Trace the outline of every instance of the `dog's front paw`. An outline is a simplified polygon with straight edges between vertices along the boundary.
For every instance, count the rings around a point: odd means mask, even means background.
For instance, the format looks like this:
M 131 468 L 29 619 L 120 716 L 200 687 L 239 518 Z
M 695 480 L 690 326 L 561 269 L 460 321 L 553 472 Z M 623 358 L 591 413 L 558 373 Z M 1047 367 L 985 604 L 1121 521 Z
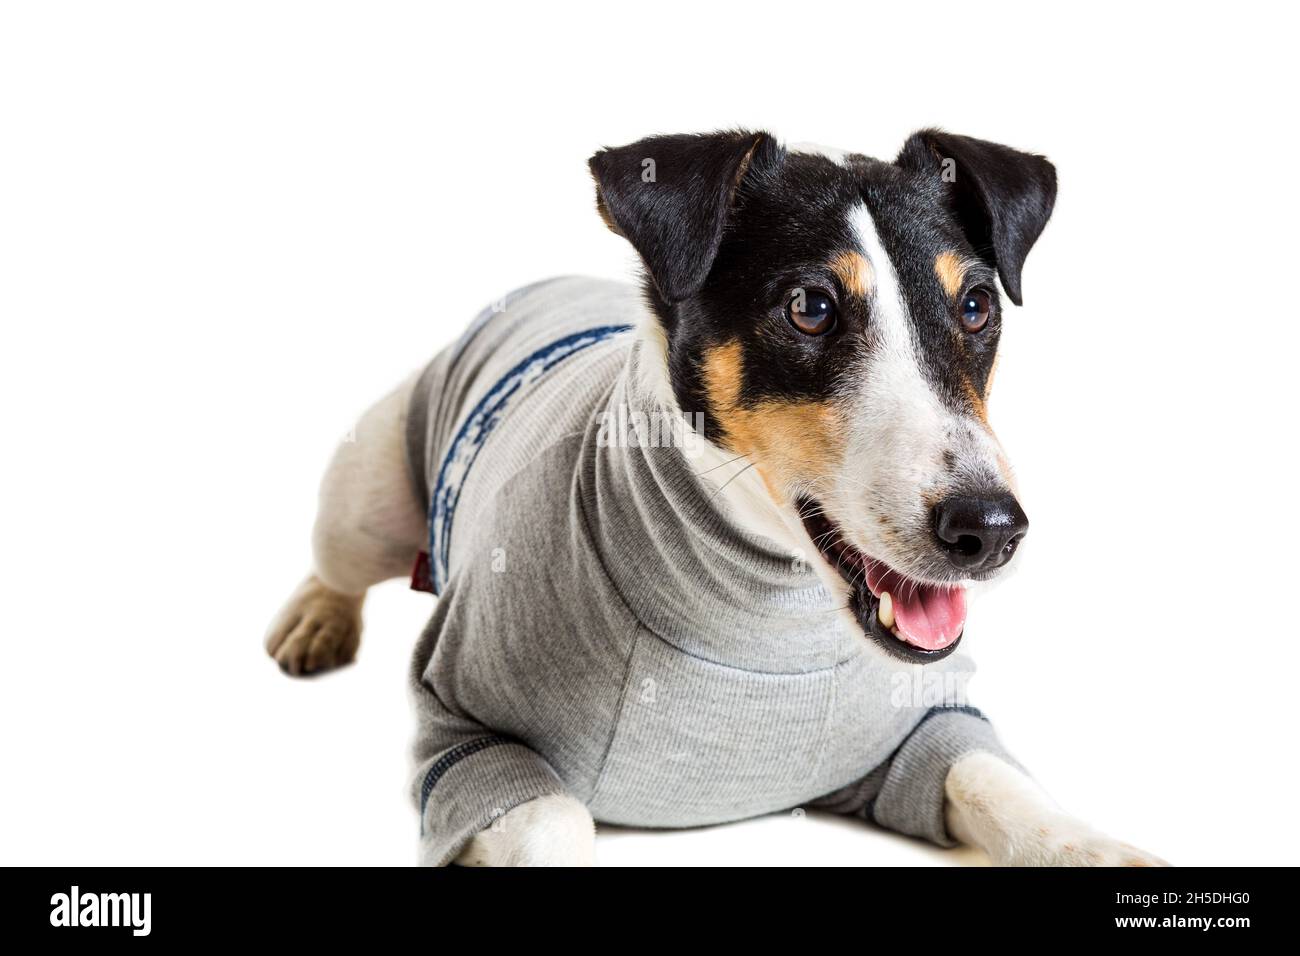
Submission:
M 993 753 L 975 752 L 963 757 L 950 768 L 945 784 L 945 820 L 948 831 L 957 841 L 983 849 L 996 866 L 1025 866 L 1153 867 L 1170 865 L 1158 857 L 1107 836 L 1075 818 L 1063 813 L 1024 772 Z
M 296 676 L 318 673 L 350 663 L 355 657 L 360 641 L 362 598 L 334 591 L 312 575 L 295 592 L 268 631 L 265 644 L 267 651 L 286 673 Z
M 1170 865 L 1159 857 L 1108 836 L 1071 817 L 1062 817 L 1057 820 L 1042 822 L 1016 840 L 1005 844 L 996 855 L 990 854 L 995 864 L 1009 866 L 1127 867 L 1166 867 Z
M 586 806 L 566 794 L 553 794 L 529 801 L 514 808 L 499 818 L 489 827 L 475 836 L 455 860 L 457 864 L 469 866 L 591 866 L 595 864 L 594 843 L 594 822 Z

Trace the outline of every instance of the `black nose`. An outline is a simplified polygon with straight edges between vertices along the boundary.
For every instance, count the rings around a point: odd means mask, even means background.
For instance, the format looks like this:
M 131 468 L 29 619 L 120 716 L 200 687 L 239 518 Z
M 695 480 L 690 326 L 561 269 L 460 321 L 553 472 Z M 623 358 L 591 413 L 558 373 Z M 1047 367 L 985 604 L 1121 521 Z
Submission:
M 944 500 L 935 507 L 935 532 L 941 546 L 947 551 L 950 562 L 961 570 L 982 571 L 996 569 L 1009 561 L 1028 529 L 1028 518 L 1012 495 L 1003 493 L 990 495 L 958 495 Z

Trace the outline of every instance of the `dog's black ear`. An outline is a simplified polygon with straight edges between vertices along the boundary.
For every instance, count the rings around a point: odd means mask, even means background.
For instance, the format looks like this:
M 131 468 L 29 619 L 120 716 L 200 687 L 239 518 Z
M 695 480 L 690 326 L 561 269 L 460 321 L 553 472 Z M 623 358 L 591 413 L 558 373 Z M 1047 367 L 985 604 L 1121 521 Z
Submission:
M 922 130 L 909 137 L 896 161 L 898 165 L 920 172 L 934 172 L 949 191 L 955 211 L 975 252 L 996 268 L 1008 297 L 1017 305 L 1022 305 L 1021 274 L 1025 259 L 1051 215 L 1056 195 L 1056 174 L 1054 166 L 1043 157 L 990 142 L 935 130 Z
M 715 133 L 654 136 L 630 145 L 599 151 L 587 162 L 597 186 L 597 208 L 611 230 L 629 240 L 643 260 L 661 298 L 672 304 L 700 291 L 718 251 L 738 187 L 749 170 L 775 161 L 781 149 L 772 136 L 761 132 L 732 131 Z

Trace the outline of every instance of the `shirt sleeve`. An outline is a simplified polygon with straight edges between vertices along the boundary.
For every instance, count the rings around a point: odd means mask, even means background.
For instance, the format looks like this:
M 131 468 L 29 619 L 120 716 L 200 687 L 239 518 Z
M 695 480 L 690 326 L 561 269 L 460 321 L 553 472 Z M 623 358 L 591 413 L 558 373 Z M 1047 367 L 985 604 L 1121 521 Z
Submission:
M 942 846 L 953 846 L 957 844 L 947 832 L 944 817 L 945 782 L 948 771 L 962 757 L 975 752 L 989 752 L 1018 767 L 1018 763 L 1006 752 L 989 721 L 976 708 L 965 706 L 944 706 L 930 708 L 887 761 L 861 779 L 815 801 L 813 807 L 858 816 L 900 833 L 923 838 Z
M 492 826 L 513 808 L 541 796 L 567 792 L 561 779 L 546 760 L 523 743 L 489 729 L 469 717 L 447 708 L 423 676 L 419 652 L 409 680 L 418 721 L 415 749 L 415 765 L 410 792 L 420 816 L 420 864 L 439 867 L 451 863 L 476 834 Z M 432 640 L 427 633 L 422 642 Z

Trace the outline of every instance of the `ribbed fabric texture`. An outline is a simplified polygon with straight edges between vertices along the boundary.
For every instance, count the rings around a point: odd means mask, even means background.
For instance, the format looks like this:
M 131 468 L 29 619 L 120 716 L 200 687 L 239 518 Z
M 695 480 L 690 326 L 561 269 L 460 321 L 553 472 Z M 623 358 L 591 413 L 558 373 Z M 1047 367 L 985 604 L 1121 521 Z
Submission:
M 977 713 L 958 709 L 972 665 L 960 654 L 926 670 L 948 675 L 951 699 L 920 701 L 898 690 L 913 678 L 845 627 L 816 575 L 764 541 L 738 532 L 680 448 L 602 441 L 601 414 L 657 411 L 641 385 L 641 356 L 632 333 L 604 333 L 552 366 L 530 361 L 567 335 L 637 323 L 645 314 L 637 291 L 623 284 L 564 278 L 527 288 L 478 319 L 461 343 L 439 356 L 420 379 L 409 420 L 413 467 L 425 478 L 425 495 L 456 502 L 437 515 L 447 572 L 435 611 L 412 660 L 411 687 L 419 718 L 412 795 L 422 814 L 422 861 L 445 864 L 496 815 L 530 798 L 563 789 L 587 803 L 598 821 L 649 827 L 680 827 L 722 822 L 799 806 L 826 805 L 944 844 L 942 781 L 953 760 L 974 749 L 1002 753 L 989 725 Z M 522 368 L 534 370 L 495 415 L 502 378 Z M 489 425 L 470 442 L 453 442 L 476 411 Z
M 510 743 L 497 747 L 485 748 L 455 763 L 438 781 L 438 799 L 428 801 L 422 815 L 422 822 L 427 839 L 421 840 L 421 865 L 440 866 L 450 863 L 475 834 L 493 825 L 514 807 L 540 796 L 563 792 L 565 787 L 553 770 L 534 753 L 521 744 Z M 448 793 L 456 795 L 455 799 L 443 798 Z
M 881 791 L 875 800 L 871 815 L 876 822 L 888 828 L 946 845 L 955 843 L 947 834 L 943 816 L 944 786 L 948 769 L 961 757 L 972 752 L 984 751 L 1006 756 L 990 724 L 970 708 L 935 709 L 927 715 L 892 757 Z

